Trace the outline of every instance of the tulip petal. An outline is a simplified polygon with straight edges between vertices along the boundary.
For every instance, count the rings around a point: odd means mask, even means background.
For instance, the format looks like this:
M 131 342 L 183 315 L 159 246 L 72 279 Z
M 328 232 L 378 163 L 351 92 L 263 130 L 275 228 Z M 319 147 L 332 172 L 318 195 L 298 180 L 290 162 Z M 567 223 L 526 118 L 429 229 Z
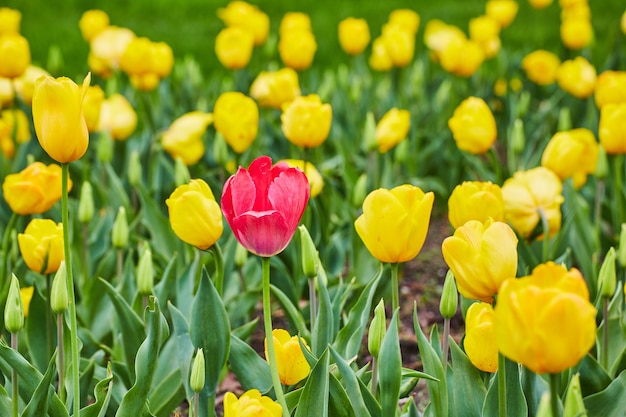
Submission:
M 282 214 L 274 209 L 270 211 L 250 211 L 232 219 L 230 223 L 234 233 L 240 243 L 250 251 L 258 256 L 267 257 L 272 256 L 282 251 L 287 245 L 291 239 L 292 235 Z
M 289 168 L 276 177 L 268 192 L 268 200 L 273 208 L 280 209 L 285 219 L 288 229 L 294 233 L 305 209 L 309 198 L 310 188 L 307 178 L 302 171 L 296 168 Z

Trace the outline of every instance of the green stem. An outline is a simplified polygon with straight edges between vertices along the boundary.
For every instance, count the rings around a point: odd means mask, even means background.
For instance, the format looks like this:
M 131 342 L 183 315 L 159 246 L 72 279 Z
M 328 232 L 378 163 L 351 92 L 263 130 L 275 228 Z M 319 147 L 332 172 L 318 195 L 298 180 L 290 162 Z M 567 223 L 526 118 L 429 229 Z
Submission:
M 595 199 L 594 206 L 594 224 L 596 243 L 596 260 L 598 263 L 600 258 L 601 244 L 601 239 L 602 205 L 602 201 L 604 197 L 605 184 L 604 180 L 598 180 L 597 183 Z
M 88 223 L 82 223 L 82 236 L 81 255 L 83 266 L 83 276 L 81 282 L 81 287 L 85 282 L 88 278 L 89 274 L 89 266 L 88 241 Z
M 117 277 L 118 285 L 122 286 L 123 274 L 123 266 L 124 258 L 123 249 L 118 249 L 117 252 L 117 263 L 116 261 L 117 267 Z
M 623 183 L 624 158 L 624 154 L 619 154 L 615 156 L 614 163 L 614 170 L 615 188 L 617 203 L 617 208 L 618 218 L 615 227 L 622 223 L 626 218 L 624 211 Z
M 193 417 L 198 417 L 199 413 L 199 394 L 198 392 L 194 392 L 193 409 Z
M 444 324 L 442 342 L 443 363 L 444 367 L 444 372 L 446 371 L 448 360 L 449 341 L 450 331 L 450 318 L 444 318 Z
M 64 254 L 67 273 L 66 278 L 66 282 L 69 294 L 70 334 L 70 342 L 72 373 L 72 377 L 74 416 L 80 416 L 80 391 L 78 339 L 77 326 L 76 308 L 73 277 L 72 270 L 69 230 L 68 189 L 69 167 L 67 162 L 62 165 L 62 216 L 64 247 Z
M 399 306 L 399 263 L 392 263 L 391 266 L 392 288 L 392 311 L 396 311 Z
M 53 328 L 52 319 L 52 313 L 50 308 L 46 308 L 45 312 L 46 322 L 46 341 L 48 357 L 51 357 L 53 353 L 53 349 L 52 326 Z M 50 307 L 51 293 L 51 275 L 47 273 L 46 278 L 46 295 L 48 302 L 48 307 Z
M 547 262 L 549 257 L 549 238 L 550 240 L 549 231 L 549 222 L 547 217 L 543 209 L 540 207 L 537 209 L 542 223 L 543 244 L 542 247 L 542 262 Z
M 489 150 L 488 152 L 488 156 L 493 167 L 495 179 L 495 184 L 500 184 L 502 180 L 502 169 L 495 147 L 492 146 Z
M 376 397 L 377 392 L 378 380 L 378 362 L 376 358 L 372 358 L 372 371 L 371 386 L 371 390 L 372 396 Z
M 57 335 L 58 349 L 57 353 L 58 367 L 58 375 L 59 379 L 58 386 L 58 395 L 61 402 L 65 402 L 65 373 L 64 354 L 63 331 L 63 314 L 57 314 Z
M 609 310 L 609 297 L 603 297 L 603 316 L 604 322 L 602 340 L 603 340 L 602 349 L 602 365 L 604 369 L 608 371 L 609 341 L 609 316 L 608 318 Z
M 502 353 L 498 353 L 498 367 L 497 376 L 498 392 L 499 416 L 507 416 L 507 404 L 506 381 L 506 360 Z
M 560 417 L 559 405 L 558 384 L 559 373 L 551 373 L 550 376 L 550 401 L 552 416 L 555 417 Z
M 17 370 L 13 368 L 11 372 L 12 376 L 12 405 L 13 417 L 18 417 L 19 415 L 18 405 L 19 405 L 19 385 Z M 16 352 L 18 352 L 18 333 L 11 333 L 11 348 Z
M 223 254 L 220 247 L 217 242 L 209 249 L 213 256 L 215 263 L 216 275 L 215 282 L 216 290 L 221 297 L 223 293 L 224 279 L 224 263 Z
M 270 298 L 270 257 L 262 257 L 262 283 L 263 303 L 264 323 L 267 349 L 268 355 L 267 360 L 270 366 L 271 376 L 274 389 L 277 400 L 282 408 L 282 413 L 283 417 L 289 417 L 289 412 L 283 392 L 276 361 L 275 350 L 272 331 L 271 309 Z
M 317 313 L 317 301 L 315 285 L 315 278 L 308 279 L 309 285 L 309 293 L 310 315 L 310 326 L 312 332 L 313 330 Z
M 2 271 L 1 269 L 2 276 L 0 276 L 0 281 L 7 283 L 11 281 L 8 278 L 10 269 L 9 264 L 9 255 L 8 246 L 10 239 L 11 231 L 14 227 L 17 220 L 18 216 L 14 211 L 8 223 L 3 236 L 2 245 Z

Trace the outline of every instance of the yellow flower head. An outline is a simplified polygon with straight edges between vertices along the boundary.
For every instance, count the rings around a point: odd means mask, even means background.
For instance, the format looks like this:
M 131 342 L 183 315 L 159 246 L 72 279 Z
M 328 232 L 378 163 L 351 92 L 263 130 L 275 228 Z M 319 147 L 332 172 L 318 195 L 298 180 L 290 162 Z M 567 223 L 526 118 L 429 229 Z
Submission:
M 185 164 L 189 166 L 198 162 L 205 155 L 205 148 L 202 137 L 213 120 L 212 114 L 199 111 L 195 111 L 186 114 L 175 120 L 172 124 L 163 134 L 161 139 L 163 148 L 166 151 L 175 159 L 180 157 Z
M 310 67 L 314 58 L 315 53 L 317 49 L 317 43 L 312 32 L 307 30 L 294 30 L 281 37 L 278 46 L 279 54 L 282 62 L 287 66 L 296 70 L 303 70 Z
M 297 336 L 291 336 L 286 330 L 280 329 L 274 329 L 272 332 L 278 371 L 281 383 L 288 385 L 293 385 L 299 382 L 308 376 L 310 372 L 310 367 L 303 353 Z M 268 357 L 267 350 L 267 343 L 265 343 L 265 356 Z M 301 342 L 308 348 L 304 340 Z
M 562 63 L 557 73 L 557 80 L 559 87 L 568 93 L 578 98 L 583 99 L 588 97 L 593 94 L 597 77 L 596 69 L 591 63 L 581 56 L 579 56 L 571 60 L 568 60 Z
M 561 38 L 565 46 L 570 49 L 576 50 L 581 49 L 589 45 L 593 37 L 593 30 L 590 19 L 577 17 L 575 18 L 569 18 L 565 19 L 561 22 L 560 31 Z
M 99 121 L 97 131 L 107 131 L 114 140 L 125 140 L 135 131 L 137 124 L 137 115 L 134 109 L 128 100 L 121 94 L 115 93 L 102 102 Z
M 467 311 L 465 320 L 466 324 L 466 329 L 464 341 L 464 348 L 469 359 L 475 367 L 485 372 L 494 373 L 498 368 L 498 350 L 496 340 L 494 321 L 494 313 L 492 305 L 488 303 L 478 302 L 471 305 Z
M 554 83 L 556 80 L 559 68 L 561 63 L 559 58 L 553 53 L 543 50 L 537 50 L 525 56 L 522 62 L 522 66 L 528 78 L 533 82 L 540 85 L 548 85 Z
M 0 7 L 0 36 L 11 33 L 16 34 L 20 32 L 21 12 L 18 10 L 6 7 Z
M 98 34 L 110 25 L 110 18 L 104 11 L 95 9 L 86 11 L 83 13 L 79 22 L 79 28 L 84 39 L 89 42 Z
M 241 69 L 247 66 L 251 57 L 254 45 L 254 37 L 250 32 L 239 27 L 233 26 L 222 29 L 218 34 L 215 45 L 215 51 L 219 61 L 225 67 L 229 69 Z
M 566 131 L 557 132 L 551 139 L 546 147 L 542 156 L 541 165 L 547 167 L 557 174 L 562 181 L 571 177 L 576 188 L 580 188 L 585 184 L 588 174 L 595 173 L 599 152 L 599 146 L 593 134 L 589 129 L 582 128 Z
M 31 220 L 23 233 L 18 234 L 18 244 L 25 263 L 34 272 L 45 274 L 49 274 L 57 271 L 61 262 L 64 258 L 63 235 L 63 225 L 48 219 L 40 219 L 36 218 Z
M 253 82 L 250 88 L 250 95 L 263 107 L 269 107 L 279 109 L 286 103 L 292 102 L 295 98 L 301 95 L 297 72 L 291 68 L 286 67 L 277 71 L 269 72 L 264 71 L 260 72 Z
M 470 220 L 477 220 L 481 222 L 485 222 L 490 218 L 497 222 L 504 221 L 504 201 L 500 186 L 490 182 L 466 181 L 454 188 L 448 200 L 448 218 L 452 227 L 456 229 Z
M 407 110 L 392 108 L 386 113 L 378 123 L 376 127 L 376 140 L 380 153 L 386 153 L 407 137 L 410 127 L 410 112 Z
M 90 52 L 88 58 L 88 64 L 92 72 L 93 72 L 104 78 L 111 76 L 113 72 L 119 69 L 121 58 L 130 42 L 137 36 L 130 29 L 113 26 L 108 26 L 94 36 L 90 42 Z
M 621 103 L 626 103 L 626 71 L 621 71 L 605 70 L 598 76 L 595 87 L 594 96 L 596 105 L 600 109 L 606 104 L 612 103 L 616 104 Z
M 412 33 L 414 35 L 416 34 L 419 28 L 420 22 L 420 18 L 419 14 L 414 11 L 410 9 L 396 9 L 391 12 L 389 16 L 388 22 L 393 25 L 397 25 L 401 27 L 408 32 Z
M 269 33 L 269 25 L 270 27 L 269 17 L 257 7 L 246 2 L 236 0 L 229 3 L 226 8 L 220 8 L 217 12 L 218 17 L 229 27 L 237 27 L 249 31 L 253 36 L 254 44 L 258 46 L 264 43 Z
M 600 114 L 599 131 L 600 142 L 608 154 L 626 154 L 626 131 L 623 126 L 626 126 L 626 103 L 608 104 L 602 107 Z
M 507 27 L 512 23 L 516 16 L 518 11 L 519 5 L 515 0 L 488 0 L 486 4 L 486 14 L 498 22 L 501 28 Z
M 288 140 L 292 143 L 298 146 L 309 148 L 320 146 L 327 138 L 332 124 L 332 109 L 329 103 L 322 103 L 321 99 L 317 94 L 313 94 L 306 96 L 301 96 L 297 97 L 290 103 L 283 105 L 283 112 L 281 116 L 282 130 Z
M 489 107 L 483 99 L 475 97 L 469 97 L 462 102 L 455 110 L 453 116 L 448 120 L 448 125 L 459 149 L 474 154 L 482 154 L 489 150 L 495 141 L 497 136 L 497 131 L 494 117 Z
M 40 162 L 34 162 L 19 173 L 8 175 L 4 180 L 2 187 L 4 197 L 12 211 L 19 215 L 39 214 L 49 210 L 61 197 L 61 167 L 54 164 L 47 166 Z M 71 179 L 68 182 L 68 190 L 71 190 L 72 184 Z
M 293 31 L 299 30 L 310 31 L 312 30 L 311 22 L 310 17 L 308 14 L 301 12 L 287 12 L 281 20 L 279 28 L 279 36 L 286 36 Z
M 30 47 L 27 39 L 22 36 L 18 33 L 8 33 L 0 36 L 0 77 L 12 79 L 16 78 L 22 75 L 31 63 Z
M 224 138 L 230 147 L 236 152 L 240 154 L 247 150 L 256 137 L 258 131 L 259 119 L 258 107 L 253 99 L 239 92 L 227 92 L 221 94 L 216 101 L 213 112 L 213 117 L 215 128 Z
M 349 17 L 339 22 L 338 31 L 339 41 L 342 49 L 347 53 L 351 55 L 357 55 L 363 52 L 369 43 L 370 39 L 370 34 L 369 27 L 365 19 L 360 19 Z
M 231 392 L 227 392 L 224 397 L 224 417 L 282 417 L 282 409 L 280 405 L 269 397 L 261 395 L 259 391 L 255 389 L 251 389 L 243 394 L 238 398 Z

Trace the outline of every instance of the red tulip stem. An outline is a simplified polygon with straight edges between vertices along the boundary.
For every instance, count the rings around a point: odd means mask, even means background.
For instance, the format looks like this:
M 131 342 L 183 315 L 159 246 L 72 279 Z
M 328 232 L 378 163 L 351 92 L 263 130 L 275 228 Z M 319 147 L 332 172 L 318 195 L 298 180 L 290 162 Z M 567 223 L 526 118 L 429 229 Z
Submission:
M 281 405 L 283 417 L 289 417 L 289 412 L 283 392 L 277 366 L 273 336 L 272 331 L 271 309 L 270 290 L 270 257 L 262 257 L 262 283 L 264 323 L 268 356 L 267 360 L 270 367 L 271 377 L 277 401 Z
M 78 336 L 75 296 L 72 269 L 69 230 L 70 224 L 69 220 L 68 199 L 69 163 L 62 163 L 62 216 L 64 247 L 64 255 L 66 267 L 66 283 L 69 294 L 70 333 L 70 340 L 72 379 L 74 416 L 80 416 L 80 390 L 79 367 Z
M 13 417 L 18 417 L 19 415 L 18 404 L 19 406 L 19 390 L 18 375 L 17 371 L 14 367 L 11 372 L 12 376 L 11 385 L 12 383 L 12 405 Z M 18 352 L 18 333 L 11 333 L 11 348 L 16 352 Z

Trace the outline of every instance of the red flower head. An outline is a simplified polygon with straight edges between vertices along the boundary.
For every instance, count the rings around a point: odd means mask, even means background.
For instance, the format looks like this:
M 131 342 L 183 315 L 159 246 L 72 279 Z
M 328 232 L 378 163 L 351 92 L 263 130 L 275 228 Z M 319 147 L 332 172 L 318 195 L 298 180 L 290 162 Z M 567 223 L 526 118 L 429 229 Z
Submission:
M 248 170 L 240 167 L 236 173 L 229 178 L 225 184 L 221 200 L 222 211 L 236 238 L 247 250 L 259 256 L 268 257 L 278 254 L 288 245 L 299 223 L 309 198 L 310 186 L 304 173 L 299 168 L 291 168 L 285 163 L 279 163 L 273 167 L 271 158 L 267 156 L 260 156 L 251 163 Z

